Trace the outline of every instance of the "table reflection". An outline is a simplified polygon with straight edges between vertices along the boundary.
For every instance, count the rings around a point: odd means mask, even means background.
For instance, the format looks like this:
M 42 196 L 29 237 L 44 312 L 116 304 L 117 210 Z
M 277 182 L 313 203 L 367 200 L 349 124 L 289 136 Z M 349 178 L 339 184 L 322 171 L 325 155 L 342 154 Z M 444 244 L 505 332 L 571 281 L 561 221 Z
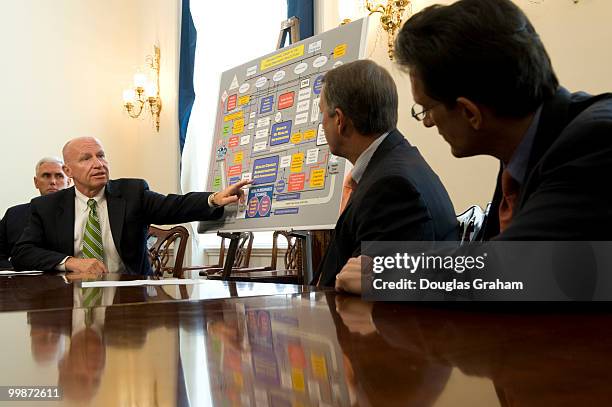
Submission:
M 350 402 L 341 350 L 335 336 L 335 327 L 323 297 L 316 303 L 309 297 L 293 296 L 279 303 L 277 298 L 272 305 L 269 299 L 254 299 L 245 304 L 232 304 L 215 313 L 207 312 L 206 329 L 206 341 L 212 400 L 215 405 L 224 405 L 223 400 L 229 400 L 231 404 L 285 406 L 298 405 L 309 406 L 328 405 L 349 406 Z
M 309 292 L 312 288 L 305 286 L 261 283 L 234 282 L 199 280 L 193 285 L 189 280 L 184 284 L 175 284 L 159 285 L 104 287 L 103 290 L 111 290 L 115 293 L 113 297 L 105 296 L 105 300 L 100 304 L 105 306 L 149 302 L 157 302 L 191 300 L 210 300 L 234 297 L 244 297 L 268 295 L 285 295 L 305 292 Z M 0 277 L 0 312 L 13 311 L 23 311 L 68 308 L 76 307 L 74 300 L 74 289 L 82 287 L 82 281 L 72 281 L 59 274 L 49 274 L 37 276 L 21 275 L 6 277 Z M 125 282 L 132 280 L 142 279 L 142 276 L 135 276 L 123 274 L 106 274 L 97 280 Z
M 489 313 L 423 305 L 366 303 L 357 298 L 322 292 L 198 301 L 145 301 L 151 296 L 146 287 L 130 291 L 131 304 L 115 302 L 128 300 L 121 289 L 90 293 L 71 285 L 75 308 L 0 314 L 0 322 L 6 331 L 0 355 L 7 368 L 0 371 L 0 384 L 60 385 L 64 391 L 63 405 L 134 405 L 357 406 L 489 406 L 606 405 L 611 398 L 609 364 L 612 357 L 612 316 L 606 313 L 548 312 L 494 310 Z

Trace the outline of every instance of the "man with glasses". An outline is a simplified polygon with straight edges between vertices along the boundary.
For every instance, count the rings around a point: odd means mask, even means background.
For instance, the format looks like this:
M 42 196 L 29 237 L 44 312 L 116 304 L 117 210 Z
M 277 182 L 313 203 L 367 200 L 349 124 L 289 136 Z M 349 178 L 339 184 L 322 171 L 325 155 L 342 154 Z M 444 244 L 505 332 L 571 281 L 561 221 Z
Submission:
M 396 61 L 409 73 L 415 105 L 412 109 L 413 116 L 427 127 L 435 126 L 442 137 L 450 144 L 452 153 L 455 157 L 468 157 L 483 154 L 500 159 L 501 166 L 484 239 L 507 240 L 609 240 L 612 227 L 612 190 L 602 183 L 612 171 L 612 94 L 592 96 L 582 92 L 572 93 L 560 86 L 547 53 L 537 33 L 525 14 L 509 0 L 461 0 L 448 6 L 433 5 L 414 15 L 404 24 L 396 40 Z M 351 291 L 360 291 L 356 270 L 348 270 L 339 276 L 339 287 Z
M 332 240 L 313 282 L 323 286 L 333 286 L 336 276 L 350 258 L 360 255 L 362 241 L 457 240 L 458 234 L 454 209 L 447 193 L 437 176 L 425 161 L 417 149 L 410 144 L 396 128 L 398 113 L 398 98 L 395 83 L 386 70 L 369 60 L 361 60 L 343 65 L 328 72 L 325 77 L 319 105 L 325 134 L 331 153 L 345 158 L 353 164 L 352 171 L 345 181 L 345 197 L 341 214 L 336 225 Z

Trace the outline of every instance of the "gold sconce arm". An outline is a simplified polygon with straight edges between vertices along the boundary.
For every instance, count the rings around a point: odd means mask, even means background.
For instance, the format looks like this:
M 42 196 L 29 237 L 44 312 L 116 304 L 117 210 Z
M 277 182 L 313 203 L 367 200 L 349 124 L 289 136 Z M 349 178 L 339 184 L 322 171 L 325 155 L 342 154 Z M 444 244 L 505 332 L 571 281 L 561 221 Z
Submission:
M 143 74 L 137 74 L 134 78 L 135 86 L 124 91 L 124 107 L 129 117 L 134 118 L 138 118 L 145 109 L 150 111 L 157 130 L 159 133 L 160 121 L 160 115 L 162 107 L 162 102 L 160 96 L 160 50 L 158 46 L 154 46 L 154 55 L 147 56 L 146 61 L 147 66 L 153 73 L 154 77 L 152 81 L 147 81 Z
M 380 21 L 383 29 L 388 33 L 388 54 L 390 59 L 394 60 L 394 42 L 397 32 L 401 26 L 404 12 L 410 6 L 410 0 L 387 0 L 386 5 L 380 4 L 373 5 L 370 0 L 366 0 L 365 7 L 369 12 L 369 16 L 375 13 L 380 13 L 381 15 Z

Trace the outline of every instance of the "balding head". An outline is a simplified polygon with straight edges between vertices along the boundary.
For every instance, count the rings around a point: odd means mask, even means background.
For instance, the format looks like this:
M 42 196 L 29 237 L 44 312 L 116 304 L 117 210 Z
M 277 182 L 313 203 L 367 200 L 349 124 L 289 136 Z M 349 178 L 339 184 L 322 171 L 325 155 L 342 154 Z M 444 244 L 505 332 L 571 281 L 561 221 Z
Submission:
M 80 137 L 68 141 L 64 146 L 62 152 L 65 161 L 64 170 L 69 177 L 73 178 L 75 186 L 80 192 L 89 197 L 95 196 L 106 184 L 109 178 L 109 167 L 102 144 L 96 137 Z
M 70 156 L 76 152 L 78 153 L 80 147 L 84 144 L 98 144 L 101 148 L 102 145 L 99 139 L 94 137 L 79 137 L 70 140 L 65 144 L 62 150 L 62 154 L 65 162 L 68 162 L 67 155 Z

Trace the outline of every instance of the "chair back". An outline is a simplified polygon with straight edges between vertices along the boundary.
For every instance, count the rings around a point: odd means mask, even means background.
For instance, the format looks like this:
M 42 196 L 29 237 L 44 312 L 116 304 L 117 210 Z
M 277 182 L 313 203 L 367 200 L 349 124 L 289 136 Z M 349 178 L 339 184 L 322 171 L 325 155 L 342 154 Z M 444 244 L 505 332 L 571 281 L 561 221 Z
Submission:
M 286 231 L 275 231 L 273 234 L 273 238 L 272 255 L 270 269 L 273 270 L 277 270 L 278 244 L 278 236 L 283 236 L 287 241 L 287 249 L 284 255 L 284 270 L 286 270 L 288 274 L 296 275 L 301 277 L 303 274 L 303 251 L 302 249 L 303 239 Z
M 477 241 L 482 241 L 484 234 L 484 226 L 486 219 L 485 212 L 477 205 L 473 205 L 465 211 L 457 216 L 457 220 L 459 224 L 460 238 L 460 245 Z
M 188 230 L 182 226 L 176 226 L 169 229 L 162 229 L 151 225 L 148 230 L 147 244 L 151 266 L 156 276 L 162 276 L 167 273 L 171 273 L 175 278 L 182 278 L 183 274 L 182 266 L 189 236 Z M 174 258 L 174 265 L 169 265 L 172 258 Z
M 254 237 L 253 232 L 241 232 L 238 243 L 238 248 L 234 259 L 233 268 L 244 268 L 249 267 Z M 222 246 L 224 243 L 222 241 Z M 223 267 L 223 264 L 220 265 Z

